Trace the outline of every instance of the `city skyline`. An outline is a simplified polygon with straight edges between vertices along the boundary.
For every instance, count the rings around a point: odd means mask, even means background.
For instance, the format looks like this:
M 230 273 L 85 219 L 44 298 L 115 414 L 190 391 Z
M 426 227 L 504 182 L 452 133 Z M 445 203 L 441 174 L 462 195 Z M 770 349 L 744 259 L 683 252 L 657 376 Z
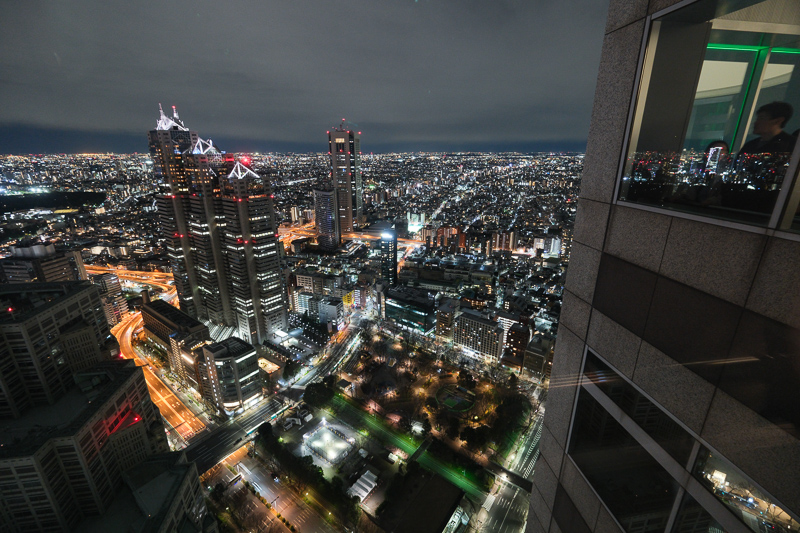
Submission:
M 13 103 L 0 118 L 0 153 L 146 152 L 139 132 L 151 128 L 151 111 L 157 103 L 176 106 L 229 151 L 319 152 L 319 135 L 346 117 L 368 136 L 364 154 L 403 151 L 582 151 L 585 145 L 606 6 L 576 1 L 564 8 L 508 3 L 405 2 L 386 6 L 350 4 L 333 11 L 312 4 L 248 7 L 234 5 L 221 14 L 201 4 L 163 6 L 158 13 L 136 6 L 68 5 L 22 6 L 0 21 L 3 44 L 0 62 L 15 80 L 0 87 L 4 101 Z M 331 98 L 333 83 L 338 77 L 343 91 L 353 91 L 357 98 Z M 329 42 L 345 31 L 348 60 Z

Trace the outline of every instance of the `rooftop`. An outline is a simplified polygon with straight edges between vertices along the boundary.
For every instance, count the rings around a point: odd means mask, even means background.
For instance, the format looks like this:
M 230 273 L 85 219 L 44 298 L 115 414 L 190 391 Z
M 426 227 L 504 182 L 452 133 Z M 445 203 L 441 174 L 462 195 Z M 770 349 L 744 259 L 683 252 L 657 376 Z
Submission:
M 208 347 L 213 351 L 217 351 L 217 346 L 224 347 L 227 351 L 226 357 L 237 357 L 255 351 L 254 346 L 237 337 L 231 337 L 212 344 Z
M 17 323 L 22 322 L 56 304 L 85 291 L 95 290 L 93 285 L 87 281 L 74 281 L 72 282 L 31 283 L 0 284 L 0 323 Z
M 103 362 L 75 374 L 76 385 L 53 404 L 37 406 L 27 410 L 20 419 L 0 421 L 0 457 L 7 458 L 32 454 L 51 438 L 74 435 L 87 420 L 92 417 L 131 375 L 140 371 L 132 360 L 116 360 Z
M 125 487 L 116 497 L 105 514 L 84 520 L 78 530 L 88 532 L 98 532 L 143 533 L 160 530 L 163 522 L 183 482 L 187 475 L 196 475 L 193 464 L 186 462 L 183 452 L 172 452 L 154 456 L 124 473 Z M 190 531 L 199 531 L 195 528 L 189 528 Z M 133 499 L 137 505 L 131 505 Z
M 500 327 L 497 322 L 491 320 L 487 318 L 479 312 L 471 309 L 464 309 L 459 317 L 460 317 L 489 326 L 496 327 Z
M 188 329 L 192 329 L 203 326 L 201 322 L 161 299 L 157 299 L 143 305 L 142 309 L 169 321 L 173 325 Z

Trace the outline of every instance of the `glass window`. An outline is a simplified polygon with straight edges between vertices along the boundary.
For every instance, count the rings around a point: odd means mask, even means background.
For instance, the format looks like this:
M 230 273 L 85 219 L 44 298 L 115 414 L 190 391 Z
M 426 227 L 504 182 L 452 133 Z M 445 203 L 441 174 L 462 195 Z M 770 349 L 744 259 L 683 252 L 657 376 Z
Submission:
M 728 461 L 704 448 L 701 447 L 694 470 L 694 476 L 732 511 L 731 512 L 753 531 L 759 533 L 766 531 L 777 533 L 790 533 L 800 531 L 800 524 L 795 516 L 789 515 L 785 510 L 775 503 L 773 498 L 756 487 L 753 482 L 736 471 Z
M 664 532 L 678 489 L 677 483 L 655 460 L 586 390 L 580 389 L 571 439 L 569 454 L 616 518 L 626 531 L 639 533 Z
M 621 200 L 761 225 L 767 225 L 784 183 L 800 125 L 796 111 L 800 106 L 800 11 L 783 12 L 780 2 L 702 0 L 653 20 L 619 194 Z
M 597 386 L 652 438 L 672 456 L 684 469 L 686 467 L 695 439 L 663 411 L 643 395 L 596 356 L 592 352 L 588 352 L 584 372 L 587 377 Z
M 728 533 L 705 509 L 688 494 L 686 494 L 683 500 L 674 524 L 672 529 L 672 533 Z

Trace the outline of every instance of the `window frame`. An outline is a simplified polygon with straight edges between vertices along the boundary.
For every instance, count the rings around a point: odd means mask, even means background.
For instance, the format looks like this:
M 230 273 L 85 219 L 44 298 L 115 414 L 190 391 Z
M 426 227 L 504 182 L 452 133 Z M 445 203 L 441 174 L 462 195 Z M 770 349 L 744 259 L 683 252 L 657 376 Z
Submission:
M 652 71 L 652 61 L 648 63 L 648 46 L 653 30 L 655 20 L 695 3 L 708 0 L 684 0 L 671 6 L 648 15 L 645 21 L 636 70 L 618 163 L 616 179 L 612 199 L 612 204 L 666 215 L 758 234 L 772 235 L 789 240 L 800 242 L 800 233 L 790 229 L 797 210 L 800 206 L 800 140 L 796 144 L 779 193 L 765 226 L 756 225 L 655 206 L 620 200 L 619 196 L 627 162 L 627 158 L 634 127 L 637 123 L 637 106 L 640 101 L 644 102 L 647 94 L 646 90 Z M 750 126 L 757 109 L 752 108 L 745 127 Z M 638 112 L 643 113 L 644 105 Z M 800 117 L 800 108 L 796 112 Z
M 565 460 L 569 460 L 620 529 L 624 531 L 620 523 L 570 454 L 579 396 L 582 390 L 593 398 L 638 444 L 642 446 L 665 471 L 674 478 L 679 486 L 673 505 L 672 512 L 665 528 L 665 533 L 671 533 L 685 494 L 691 495 L 705 510 L 712 517 L 730 533 L 753 533 L 750 529 L 741 521 L 693 475 L 695 466 L 701 447 L 724 459 L 737 474 L 746 479 L 763 493 L 769 495 L 774 503 L 785 509 L 789 508 L 757 483 L 724 455 L 689 428 L 618 369 L 596 350 L 584 344 L 576 384 L 564 453 Z M 674 421 L 695 440 L 694 444 L 686 464 L 682 465 L 675 459 L 649 435 L 588 377 L 585 374 L 585 366 L 589 351 L 629 385 L 634 388 Z

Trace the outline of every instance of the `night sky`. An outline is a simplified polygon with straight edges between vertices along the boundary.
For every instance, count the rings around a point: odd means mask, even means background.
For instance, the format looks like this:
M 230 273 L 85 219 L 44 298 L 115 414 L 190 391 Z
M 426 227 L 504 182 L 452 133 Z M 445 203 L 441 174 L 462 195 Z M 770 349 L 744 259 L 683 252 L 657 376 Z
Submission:
M 147 152 L 146 132 L 155 127 L 160 102 L 169 113 L 173 104 L 188 127 L 228 151 L 325 151 L 326 130 L 345 118 L 362 132 L 363 153 L 401 151 L 495 151 L 584 150 L 607 10 L 604 0 L 340 0 L 166 1 L 28 0 L 4 4 L 0 23 L 0 153 L 85 152 Z

